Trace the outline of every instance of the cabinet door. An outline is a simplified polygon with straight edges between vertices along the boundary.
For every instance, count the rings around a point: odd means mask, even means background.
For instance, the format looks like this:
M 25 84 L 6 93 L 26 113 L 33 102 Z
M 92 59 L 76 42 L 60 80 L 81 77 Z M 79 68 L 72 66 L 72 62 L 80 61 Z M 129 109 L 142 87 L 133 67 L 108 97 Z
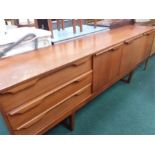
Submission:
M 144 54 L 146 50 L 146 37 L 143 36 L 135 38 L 125 41 L 125 44 L 122 51 L 122 56 L 120 70 L 120 75 L 123 76 L 124 76 L 133 70 L 139 63 L 143 61 Z
M 144 57 L 142 58 L 147 59 L 145 58 L 149 57 L 149 55 L 150 55 L 153 43 L 155 34 L 155 32 L 147 32 L 149 33 L 144 33 L 144 35 L 146 39 L 146 50 L 144 54 Z
M 146 53 L 146 48 L 147 38 L 144 36 L 141 37 L 133 41 L 133 49 L 132 47 L 133 52 L 131 64 L 131 69 L 133 69 L 142 62 L 143 62 L 145 53 Z
M 94 68 L 93 75 L 93 91 L 99 90 L 103 88 L 106 85 L 112 81 L 110 80 L 112 80 L 118 76 L 116 75 L 119 75 L 120 62 L 121 58 L 122 46 L 118 45 L 120 46 L 115 46 L 115 47 L 110 49 L 106 51 L 101 51 L 94 56 L 93 59 L 93 70 Z

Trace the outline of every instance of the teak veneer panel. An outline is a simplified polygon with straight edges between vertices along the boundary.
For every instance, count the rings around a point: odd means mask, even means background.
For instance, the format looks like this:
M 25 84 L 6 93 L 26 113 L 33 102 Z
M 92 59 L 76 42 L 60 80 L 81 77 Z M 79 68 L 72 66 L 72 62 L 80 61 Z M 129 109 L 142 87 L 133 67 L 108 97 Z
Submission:
M 110 82 L 118 76 L 119 76 L 120 65 L 121 61 L 122 49 L 122 45 L 117 45 L 119 46 L 112 47 L 109 49 L 105 51 L 103 50 L 97 53 L 96 54 L 93 58 L 93 72 L 94 76 L 93 81 L 93 90 L 94 92 L 100 89 L 105 85 Z
M 146 40 L 144 36 L 138 36 L 138 37 L 125 41 L 125 45 L 123 46 L 122 55 L 121 65 L 120 70 L 120 74 L 123 76 L 128 73 L 132 71 L 135 67 L 137 65 L 142 61 L 143 54 L 146 48 Z
M 153 45 L 155 34 L 155 32 L 149 32 L 151 33 L 148 32 L 143 34 L 146 36 L 147 43 L 146 47 L 147 45 L 146 49 L 147 47 L 145 54 L 144 55 L 144 59 L 145 59 L 150 55 L 151 55 L 152 50 L 151 52 L 151 50 Z

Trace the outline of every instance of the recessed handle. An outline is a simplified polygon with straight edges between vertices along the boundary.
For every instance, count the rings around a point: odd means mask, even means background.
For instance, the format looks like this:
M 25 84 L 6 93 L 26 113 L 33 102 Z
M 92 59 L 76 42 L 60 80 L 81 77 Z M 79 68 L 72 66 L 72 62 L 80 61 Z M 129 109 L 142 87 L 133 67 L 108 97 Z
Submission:
M 8 113 L 11 117 L 12 116 L 19 114 L 22 114 L 38 106 L 42 103 L 42 100 L 38 100 L 40 101 L 34 101 L 27 103 L 29 104 L 22 105 L 13 110 Z
M 31 101 L 26 104 L 20 106 L 16 108 L 8 113 L 11 117 L 12 116 L 19 114 L 22 114 L 38 106 L 42 103 L 43 103 L 44 100 L 54 93 L 54 90 L 50 91 L 43 95 Z
M 112 52 L 117 50 L 121 47 L 116 47 L 109 49 L 110 52 Z
M 148 36 L 152 34 L 154 31 L 155 33 L 155 30 L 151 30 L 151 31 L 146 32 L 142 35 L 147 36 Z
M 144 36 L 148 36 L 152 33 L 146 32 L 148 33 L 144 33 Z
M 95 54 L 95 56 L 98 56 L 103 54 L 108 50 L 104 50 L 102 51 L 101 51 Z
M 74 83 L 78 83 L 87 78 L 88 77 L 83 77 L 78 79 L 74 81 L 72 82 Z
M 78 96 L 82 94 L 82 92 L 83 94 L 85 90 L 83 90 L 79 92 L 74 95 L 74 96 Z
M 76 62 L 71 65 L 74 67 L 76 67 L 81 65 L 87 62 L 86 60 L 84 61 Z
M 130 40 L 126 40 L 123 42 L 127 45 L 131 44 L 135 39 L 128 39 Z
M 117 44 L 117 45 L 106 49 L 99 52 L 94 55 L 97 56 L 98 56 L 106 52 L 112 52 L 118 50 L 123 43 L 119 43 L 121 44 Z
M 15 94 L 19 92 L 20 91 L 22 91 L 31 87 L 35 85 L 37 84 L 35 83 L 37 83 L 39 79 L 36 79 L 31 81 L 24 83 L 26 84 L 22 84 L 18 86 L 17 86 L 14 88 L 13 88 L 1 93 L 2 95 L 9 94 Z
M 132 40 L 130 41 L 124 41 L 125 44 L 128 45 L 132 43 L 134 41 Z
M 148 36 L 151 34 L 149 33 L 145 34 Z
M 144 35 L 139 35 L 135 37 L 124 41 L 125 44 L 128 45 L 130 44 L 135 40 L 141 37 L 142 36 Z
M 18 131 L 24 129 L 26 129 L 30 127 L 42 119 L 43 119 L 47 112 L 45 113 L 43 113 L 34 118 L 22 125 L 15 129 Z

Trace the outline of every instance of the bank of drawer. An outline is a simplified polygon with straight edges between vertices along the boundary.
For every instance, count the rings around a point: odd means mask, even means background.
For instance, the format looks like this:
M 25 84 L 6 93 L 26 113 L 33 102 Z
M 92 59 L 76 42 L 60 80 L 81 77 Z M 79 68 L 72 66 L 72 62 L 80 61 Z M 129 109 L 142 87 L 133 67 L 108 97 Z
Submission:
M 62 103 L 59 103 L 53 107 L 52 106 L 35 117 L 19 127 L 15 130 L 14 131 L 15 134 L 37 134 L 43 131 L 51 126 L 56 122 L 57 123 L 61 120 L 66 117 L 68 113 L 73 111 L 74 110 L 82 103 L 91 96 L 91 85 L 92 84 L 88 85 L 71 95 L 70 97 L 65 99 Z
M 73 79 L 86 72 L 91 70 L 91 61 L 90 57 L 88 57 L 80 60 L 71 64 L 68 66 L 54 73 L 51 73 L 51 74 L 44 77 L 40 77 L 39 79 L 35 79 L 33 80 L 20 85 L 7 91 L 2 94 L 0 94 L 0 102 L 4 111 L 7 111 L 11 110 L 16 107 L 27 102 L 28 101 L 50 90 L 60 86 L 61 85 Z
M 74 81 L 70 81 L 70 84 L 67 85 L 62 88 L 57 88 L 56 90 L 52 90 L 42 95 L 37 98 L 15 108 L 7 113 L 7 116 L 10 123 L 13 129 L 17 129 L 25 123 L 32 119 L 44 111 L 45 111 L 50 107 L 54 106 L 61 102 L 66 98 L 67 98 L 74 93 L 92 82 L 92 71 L 90 71 L 73 80 Z

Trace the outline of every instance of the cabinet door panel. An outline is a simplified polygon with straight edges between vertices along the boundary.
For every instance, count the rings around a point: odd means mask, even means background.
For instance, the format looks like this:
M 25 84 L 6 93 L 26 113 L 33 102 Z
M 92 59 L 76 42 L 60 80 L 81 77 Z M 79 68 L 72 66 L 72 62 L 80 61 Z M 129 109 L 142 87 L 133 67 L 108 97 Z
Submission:
M 122 56 L 120 70 L 120 75 L 121 77 L 130 72 L 131 70 L 131 63 L 133 52 L 131 49 L 132 49 L 133 45 L 134 44 L 130 44 L 128 45 L 124 45 L 122 52 Z
M 111 54 L 110 67 L 112 68 L 108 71 L 110 72 L 109 75 L 109 81 L 113 80 L 113 78 L 115 78 L 119 73 L 121 58 L 122 52 L 123 51 L 119 50 L 117 51 L 116 51 L 112 53 Z
M 131 50 L 132 50 L 133 53 L 132 58 L 131 65 L 131 69 L 133 69 L 144 60 L 144 55 L 146 51 L 146 44 L 147 40 L 145 39 L 148 39 L 144 36 L 143 36 L 139 38 L 133 42 L 133 46 Z
M 126 41 L 122 51 L 122 57 L 120 69 L 120 75 L 121 77 L 124 76 L 132 71 L 138 64 L 144 60 L 144 56 L 146 49 L 146 41 L 147 41 L 146 37 L 143 36 L 132 40 L 131 39 L 129 43 L 127 42 Z
M 145 36 L 147 41 L 146 45 L 146 47 L 147 45 L 146 50 L 144 54 L 144 59 L 145 59 L 150 55 L 153 43 L 154 39 L 155 32 L 150 32 L 152 33 L 146 33 L 146 35 Z
M 112 51 L 112 50 L 107 51 L 102 53 L 102 51 L 100 52 L 101 54 L 94 56 L 93 61 L 94 76 L 93 77 L 93 91 L 94 91 L 98 90 L 102 88 L 106 85 L 112 80 L 119 74 L 119 70 L 121 57 L 121 52 L 122 46 L 118 46 L 116 50 Z

